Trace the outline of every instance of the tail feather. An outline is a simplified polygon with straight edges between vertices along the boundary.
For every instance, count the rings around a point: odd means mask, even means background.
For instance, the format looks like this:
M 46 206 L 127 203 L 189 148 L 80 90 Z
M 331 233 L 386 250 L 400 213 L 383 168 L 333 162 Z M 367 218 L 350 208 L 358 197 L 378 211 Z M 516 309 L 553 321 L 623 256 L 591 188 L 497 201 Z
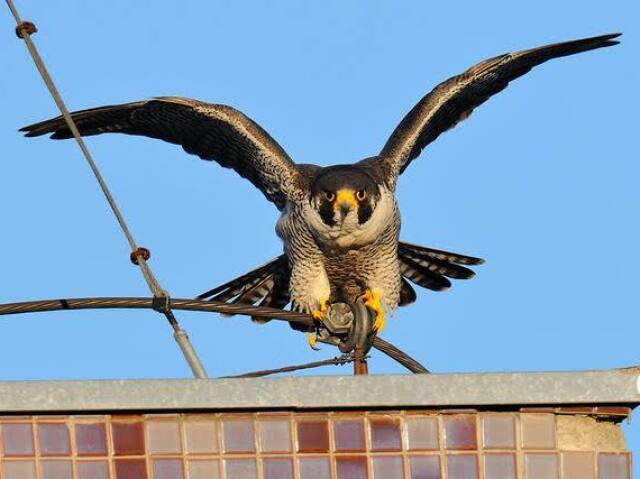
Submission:
M 467 267 L 484 263 L 483 259 L 442 250 L 420 246 L 400 241 L 398 248 L 398 258 L 402 275 L 399 305 L 404 306 L 416 301 L 416 293 L 410 282 L 433 291 L 443 291 L 450 287 L 451 283 L 447 277 L 457 279 L 470 279 L 476 274 Z M 205 299 L 228 302 L 236 304 L 248 304 L 283 309 L 291 302 L 289 284 L 291 271 L 286 256 L 282 255 L 267 263 L 221 285 L 197 296 L 197 299 Z M 252 317 L 253 322 L 261 323 L 269 322 L 268 320 Z
M 257 303 L 262 306 L 284 309 L 290 301 L 289 290 L 289 277 L 290 273 L 287 259 L 284 254 L 224 284 L 198 295 L 196 299 L 204 299 L 227 302 L 234 304 L 248 304 L 253 305 Z M 255 322 L 264 323 L 269 321 L 262 318 L 251 317 Z
M 405 254 L 409 254 L 422 257 L 432 258 L 456 264 L 465 265 L 479 265 L 485 263 L 484 259 L 432 248 L 417 245 L 405 242 L 399 242 L 398 250 L 400 255 Z
M 270 276 L 270 273 L 267 272 L 260 275 L 247 280 L 245 283 L 234 288 L 231 288 L 216 295 L 216 296 L 209 298 L 211 299 L 223 302 L 229 302 L 235 298 L 240 297 L 247 293 L 250 290 Z
M 433 272 L 407 257 L 402 257 L 400 260 L 400 269 L 402 276 L 414 283 L 425 288 L 435 291 L 442 291 L 447 289 L 451 286 L 451 282 L 445 277 L 439 274 Z
M 416 254 L 413 251 L 399 252 L 399 257 L 401 261 L 405 258 L 409 258 L 421 266 L 434 273 L 456 279 L 469 279 L 476 275 L 472 270 L 463 266 L 433 257 L 423 256 Z
M 408 281 L 403 277 L 401 279 L 401 286 L 400 295 L 399 306 L 405 306 L 412 303 L 416 301 L 417 297 L 416 293 L 414 289 Z
M 272 273 L 276 266 L 287 260 L 284 254 L 246 273 L 223 284 L 198 295 L 196 299 L 205 300 L 203 299 L 217 300 L 221 300 L 220 297 L 232 298 L 240 294 L 261 279 Z
M 274 283 L 273 274 L 269 274 L 262 279 L 258 281 L 251 287 L 240 295 L 235 298 L 231 303 L 234 304 L 245 304 L 252 305 L 269 295 L 273 288 Z

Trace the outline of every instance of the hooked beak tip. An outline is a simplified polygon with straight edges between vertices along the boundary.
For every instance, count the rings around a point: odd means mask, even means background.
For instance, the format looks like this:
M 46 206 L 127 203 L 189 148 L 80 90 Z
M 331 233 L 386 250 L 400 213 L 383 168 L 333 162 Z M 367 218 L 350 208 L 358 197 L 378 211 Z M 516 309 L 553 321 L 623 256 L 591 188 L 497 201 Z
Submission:
M 340 204 L 339 209 L 340 212 L 343 219 L 349 212 L 350 212 L 352 208 L 351 204 L 347 202 L 344 202 Z

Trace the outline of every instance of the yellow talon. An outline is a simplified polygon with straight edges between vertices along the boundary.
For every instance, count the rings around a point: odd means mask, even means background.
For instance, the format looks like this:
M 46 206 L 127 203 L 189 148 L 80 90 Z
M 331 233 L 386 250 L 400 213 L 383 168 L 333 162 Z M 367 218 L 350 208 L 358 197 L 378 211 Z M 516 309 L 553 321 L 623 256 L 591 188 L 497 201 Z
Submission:
M 313 318 L 319 321 L 323 320 L 328 308 L 327 304 L 329 300 L 323 300 L 320 305 L 320 309 L 314 310 L 312 313 Z
M 324 318 L 328 309 L 328 299 L 320 302 L 320 308 L 312 311 L 312 317 L 317 321 L 322 321 Z M 317 347 L 317 333 L 313 332 L 307 332 L 307 341 L 311 348 L 317 351 L 321 349 Z
M 307 332 L 307 340 L 310 347 L 315 350 L 319 350 L 320 349 L 316 346 L 317 344 L 317 337 L 315 333 L 311 332 Z
M 384 329 L 385 321 L 385 315 L 384 310 L 382 306 L 380 294 L 378 293 L 367 289 L 363 297 L 365 301 L 365 305 L 371 309 L 375 313 L 376 317 L 373 328 L 376 333 L 380 333 Z

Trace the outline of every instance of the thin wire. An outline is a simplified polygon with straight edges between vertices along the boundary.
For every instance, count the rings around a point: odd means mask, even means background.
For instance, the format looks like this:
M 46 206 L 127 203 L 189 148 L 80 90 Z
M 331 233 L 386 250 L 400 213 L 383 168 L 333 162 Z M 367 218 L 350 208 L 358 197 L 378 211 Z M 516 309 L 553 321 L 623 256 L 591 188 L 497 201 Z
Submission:
M 296 365 L 289 366 L 273 369 L 261 370 L 238 375 L 224 376 L 221 378 L 252 378 L 263 377 L 269 375 L 287 372 L 291 372 L 320 367 L 328 365 L 344 365 L 354 361 L 355 359 L 354 355 L 348 353 L 333 358 Z
M 12 0 L 5 0 L 17 24 L 18 29 L 37 68 L 43 80 L 66 122 L 95 177 L 126 239 L 134 253 L 138 251 L 138 246 L 119 208 L 106 183 L 81 136 L 79 131 L 49 73 L 29 33 L 21 29 L 23 22 Z M 196 377 L 206 377 L 206 373 L 192 346 L 188 341 L 186 334 L 180 334 L 181 329 L 175 317 L 168 308 L 162 310 L 174 331 L 174 336 L 193 372 Z M 168 298 L 168 293 L 161 288 L 152 271 L 141 254 L 137 254 L 137 263 L 154 297 Z
M 45 66 L 43 61 L 36 48 L 34 43 L 29 34 L 23 33 L 22 37 L 33 59 L 35 64 L 55 102 L 62 114 L 85 158 L 93 172 L 120 226 L 123 231 L 130 246 L 133 252 L 137 249 L 137 245 L 111 193 L 77 128 L 59 92 Z M 18 25 L 22 25 L 22 21 L 12 1 L 13 0 L 5 0 L 10 9 Z

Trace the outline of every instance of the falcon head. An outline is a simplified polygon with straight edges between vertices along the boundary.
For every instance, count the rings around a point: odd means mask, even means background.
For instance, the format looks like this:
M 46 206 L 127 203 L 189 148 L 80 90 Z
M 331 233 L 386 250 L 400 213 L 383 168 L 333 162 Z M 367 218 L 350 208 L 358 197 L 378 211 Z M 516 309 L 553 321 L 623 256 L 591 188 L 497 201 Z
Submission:
M 342 247 L 366 243 L 373 240 L 373 234 L 382 224 L 386 225 L 388 221 L 380 221 L 388 216 L 379 210 L 384 194 L 380 187 L 368 173 L 356 165 L 339 165 L 326 168 L 317 176 L 311 186 L 310 195 L 310 201 L 315 218 L 310 223 L 316 234 L 321 239 L 337 242 Z

